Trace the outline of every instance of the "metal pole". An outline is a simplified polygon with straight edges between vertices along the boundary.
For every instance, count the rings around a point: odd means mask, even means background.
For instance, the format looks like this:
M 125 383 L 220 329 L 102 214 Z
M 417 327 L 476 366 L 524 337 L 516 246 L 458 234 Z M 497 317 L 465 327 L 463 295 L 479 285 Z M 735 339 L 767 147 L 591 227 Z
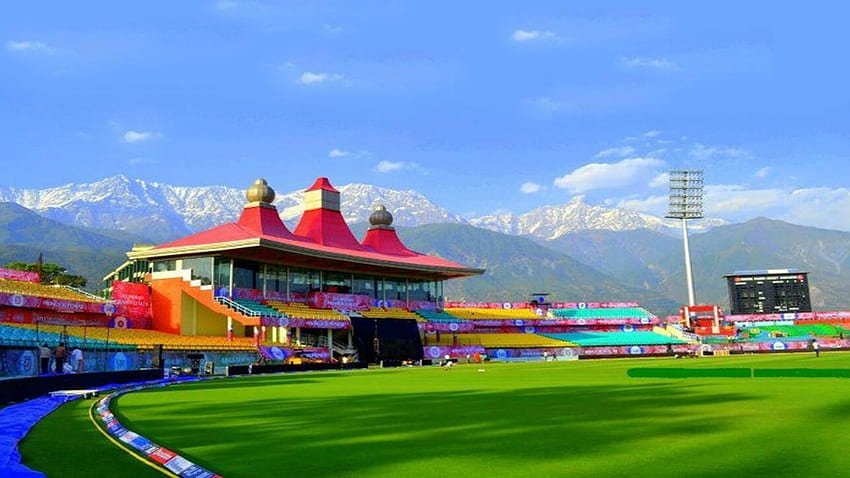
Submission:
M 688 300 L 689 306 L 695 306 L 695 296 L 691 262 L 689 246 L 689 242 L 687 224 L 687 219 L 682 217 L 682 226 L 684 250 L 685 267 L 688 293 Z
M 108 371 L 108 361 L 109 355 L 108 357 L 109 349 L 109 339 L 110 331 L 111 327 L 107 327 L 106 334 L 106 339 L 104 347 L 104 362 L 103 360 L 104 368 L 104 372 Z
M 233 297 L 233 288 L 234 282 L 233 278 L 234 272 L 234 266 L 235 260 L 231 258 L 230 260 L 229 271 L 228 295 L 228 298 L 232 299 Z

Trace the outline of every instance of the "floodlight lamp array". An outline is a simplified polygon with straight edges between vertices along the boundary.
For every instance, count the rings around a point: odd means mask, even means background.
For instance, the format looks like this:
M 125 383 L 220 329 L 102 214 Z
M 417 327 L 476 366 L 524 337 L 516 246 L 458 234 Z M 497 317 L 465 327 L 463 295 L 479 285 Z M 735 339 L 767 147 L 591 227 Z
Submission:
M 669 210 L 666 218 L 683 219 L 698 219 L 703 217 L 703 172 L 700 170 L 675 170 L 670 171 L 669 188 Z

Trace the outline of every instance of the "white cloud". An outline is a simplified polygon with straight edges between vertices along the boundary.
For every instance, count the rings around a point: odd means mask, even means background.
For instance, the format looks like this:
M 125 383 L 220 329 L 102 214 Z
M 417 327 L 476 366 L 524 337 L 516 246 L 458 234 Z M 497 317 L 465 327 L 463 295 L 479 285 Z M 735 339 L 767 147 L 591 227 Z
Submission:
M 386 173 L 393 172 L 405 169 L 416 169 L 419 167 L 416 163 L 400 161 L 394 161 L 382 160 L 375 166 L 374 171 L 381 173 Z
M 8 41 L 6 44 L 6 49 L 10 51 L 19 52 L 24 52 L 29 51 L 34 52 L 53 53 L 55 50 L 44 43 L 39 41 Z
M 657 130 L 650 130 L 643 133 L 638 136 L 628 136 L 622 139 L 623 142 L 629 142 L 638 141 L 644 139 L 652 139 L 657 137 L 661 135 L 661 131 Z
M 267 8 L 263 5 L 255 1 L 249 0 L 220 0 L 215 3 L 214 8 L 219 12 L 224 14 L 247 15 L 258 15 L 267 11 Z
M 712 215 L 731 217 L 739 214 L 743 214 L 751 216 L 765 213 L 773 208 L 780 206 L 787 199 L 788 193 L 780 189 L 751 189 L 743 185 L 707 185 L 704 189 L 704 199 L 706 212 Z
M 786 195 L 786 199 L 790 204 L 787 212 L 779 218 L 793 223 L 809 225 L 826 228 L 844 230 L 850 230 L 850 188 L 837 188 L 817 187 L 815 188 L 803 188 L 792 191 L 790 195 Z
M 372 156 L 371 152 L 367 150 L 359 150 L 355 151 L 347 150 L 339 148 L 332 148 L 328 153 L 328 158 L 347 158 L 354 159 L 367 158 Z
M 658 216 L 663 216 L 667 210 L 669 200 L 668 196 L 655 195 L 644 198 L 634 198 L 621 200 L 617 203 L 617 207 L 630 210 L 652 214 Z
M 821 187 L 799 188 L 751 188 L 745 185 L 728 184 L 724 185 L 706 185 L 704 191 L 704 212 L 707 217 L 718 217 L 734 221 L 744 221 L 760 216 L 783 220 L 791 223 L 809 226 L 850 231 L 850 188 L 843 187 L 837 188 Z M 665 214 L 667 206 L 668 197 L 664 195 L 652 195 L 645 198 L 622 198 L 617 205 L 624 208 L 659 215 Z
M 229 0 L 221 0 L 215 3 L 215 7 L 217 10 L 224 11 L 232 10 L 240 6 L 240 2 Z
M 129 130 L 124 133 L 122 137 L 122 141 L 126 143 L 134 143 L 146 141 L 159 138 L 163 135 L 160 133 L 148 131 L 139 131 Z
M 633 154 L 636 151 L 634 147 L 630 146 L 623 146 L 621 147 L 614 147 L 603 150 L 594 155 L 594 158 L 619 157 L 626 157 Z
M 649 187 L 653 188 L 657 188 L 664 187 L 669 185 L 669 173 L 663 172 L 665 173 L 660 173 L 653 178 L 649 183 Z
M 538 97 L 529 101 L 530 104 L 536 108 L 544 111 L 552 113 L 560 111 L 564 105 L 562 103 L 549 97 Z
M 325 35 L 332 36 L 337 36 L 343 32 L 343 28 L 338 26 L 327 24 L 322 24 L 322 31 Z
M 554 180 L 554 186 L 565 189 L 573 193 L 580 193 L 597 189 L 606 189 L 622 187 L 647 179 L 657 173 L 657 169 L 665 165 L 664 161 L 655 158 L 645 157 L 638 157 L 624 159 L 615 163 L 590 163 L 580 167 L 569 173 Z
M 768 166 L 767 166 L 760 169 L 754 173 L 754 177 L 759 178 L 764 178 L 768 176 L 771 172 L 772 168 Z
M 525 182 L 520 186 L 520 191 L 525 194 L 533 194 L 541 191 L 542 187 L 540 184 L 533 182 Z
M 751 153 L 747 150 L 740 148 L 720 146 L 708 146 L 697 142 L 690 150 L 688 153 L 691 157 L 698 159 L 709 159 L 717 157 L 724 158 L 743 158 L 750 157 Z
M 645 68 L 661 70 L 667 70 L 669 71 L 679 69 L 678 65 L 673 61 L 665 58 L 655 57 L 632 57 L 628 58 L 622 58 L 621 61 L 623 65 L 629 68 Z
M 339 81 L 343 79 L 342 75 L 334 73 L 325 73 L 305 72 L 300 75 L 297 81 L 301 84 L 307 85 L 320 83 L 327 82 Z
M 540 40 L 554 40 L 558 38 L 556 34 L 550 31 L 542 30 L 530 30 L 518 29 L 513 32 L 512 37 L 513 41 L 520 42 L 526 42 Z

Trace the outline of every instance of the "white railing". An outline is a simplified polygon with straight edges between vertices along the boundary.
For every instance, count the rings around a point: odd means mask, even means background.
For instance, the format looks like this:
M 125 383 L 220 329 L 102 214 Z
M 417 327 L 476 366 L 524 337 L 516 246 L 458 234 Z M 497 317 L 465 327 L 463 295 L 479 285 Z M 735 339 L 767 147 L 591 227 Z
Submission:
M 85 296 L 94 299 L 102 301 L 105 300 L 103 297 L 97 295 L 90 292 L 73 286 L 67 285 L 58 285 L 55 287 L 60 287 Z
M 671 331 L 666 328 L 658 326 L 654 326 L 652 330 L 653 332 L 673 338 L 679 338 L 678 336 Z
M 348 342 L 334 341 L 333 346 L 333 351 L 339 354 L 344 355 L 350 355 L 357 352 L 353 345 L 351 347 L 346 343 Z
M 284 318 L 288 316 L 279 312 L 269 313 L 265 313 L 253 310 L 236 302 L 229 298 L 224 296 L 215 296 L 213 300 L 249 317 L 265 317 Z
M 698 336 L 696 334 L 684 331 L 681 327 L 676 324 L 668 324 L 666 328 L 667 331 L 670 332 L 671 336 L 694 343 L 696 343 L 700 341 Z

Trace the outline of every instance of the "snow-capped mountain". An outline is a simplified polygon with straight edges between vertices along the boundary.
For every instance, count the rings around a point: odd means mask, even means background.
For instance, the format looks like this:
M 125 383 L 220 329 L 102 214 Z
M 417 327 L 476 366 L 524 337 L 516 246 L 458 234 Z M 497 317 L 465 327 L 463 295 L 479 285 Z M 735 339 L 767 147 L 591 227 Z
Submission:
M 15 202 L 46 217 L 68 224 L 104 229 L 123 230 L 156 242 L 167 240 L 235 220 L 246 202 L 243 190 L 225 186 L 184 187 L 133 179 L 120 175 L 92 183 L 67 185 L 39 190 L 29 189 L 0 188 L 0 202 Z M 429 223 L 466 222 L 459 217 L 436 205 L 423 195 L 413 190 L 400 191 L 363 184 L 341 185 L 343 215 L 350 223 L 365 222 L 378 204 L 384 204 L 394 215 L 396 225 L 413 226 Z M 277 195 L 276 203 L 283 219 L 291 224 L 300 217 L 302 192 L 297 191 Z
M 377 204 L 384 204 L 394 217 L 394 225 L 408 227 L 434 223 L 465 223 L 466 221 L 434 203 L 425 196 L 415 190 L 396 190 L 364 184 L 355 183 L 337 187 L 341 194 L 343 216 L 349 224 L 367 221 Z M 284 221 L 290 223 L 297 221 L 302 212 L 303 191 L 296 191 L 278 196 L 275 202 Z
M 469 221 L 475 226 L 513 235 L 527 235 L 546 240 L 553 240 L 572 232 L 584 230 L 600 230 L 621 231 L 641 229 L 648 229 L 665 233 L 675 231 L 680 225 L 676 222 L 648 214 L 620 208 L 610 208 L 586 203 L 583 196 L 576 196 L 567 204 L 542 206 L 524 214 L 519 215 L 509 212 L 476 218 Z M 727 223 L 720 219 L 706 219 L 701 221 L 695 221 L 691 227 L 698 231 Z
M 155 241 L 167 240 L 231 220 L 237 215 L 238 207 L 244 203 L 239 190 L 220 186 L 196 187 L 178 187 L 152 182 L 148 182 L 119 175 L 91 183 L 66 185 L 38 190 L 26 189 L 0 188 L 0 201 L 15 202 L 44 216 L 64 223 L 92 228 L 122 230 Z
M 15 202 L 46 217 L 68 224 L 102 229 L 123 230 L 156 243 L 236 220 L 245 203 L 244 190 L 225 186 L 188 187 L 149 182 L 120 175 L 90 183 L 66 185 L 38 190 L 32 189 L 0 188 L 0 201 Z M 593 229 L 619 231 L 645 228 L 665 232 L 675 232 L 679 224 L 651 215 L 618 208 L 608 208 L 586 203 L 583 197 L 576 197 L 567 204 L 544 206 L 523 214 L 508 212 L 468 220 L 472 225 L 514 235 L 527 235 L 546 240 L 555 239 L 574 231 Z M 377 204 L 383 204 L 394 214 L 394 225 L 409 227 L 432 223 L 464 223 L 468 222 L 433 202 L 419 192 L 411 190 L 397 190 L 357 183 L 340 186 L 343 215 L 350 224 L 367 221 Z M 302 214 L 302 190 L 277 195 L 276 204 L 283 220 L 292 226 Z M 721 220 L 705 220 L 694 224 L 697 231 L 726 223 Z

